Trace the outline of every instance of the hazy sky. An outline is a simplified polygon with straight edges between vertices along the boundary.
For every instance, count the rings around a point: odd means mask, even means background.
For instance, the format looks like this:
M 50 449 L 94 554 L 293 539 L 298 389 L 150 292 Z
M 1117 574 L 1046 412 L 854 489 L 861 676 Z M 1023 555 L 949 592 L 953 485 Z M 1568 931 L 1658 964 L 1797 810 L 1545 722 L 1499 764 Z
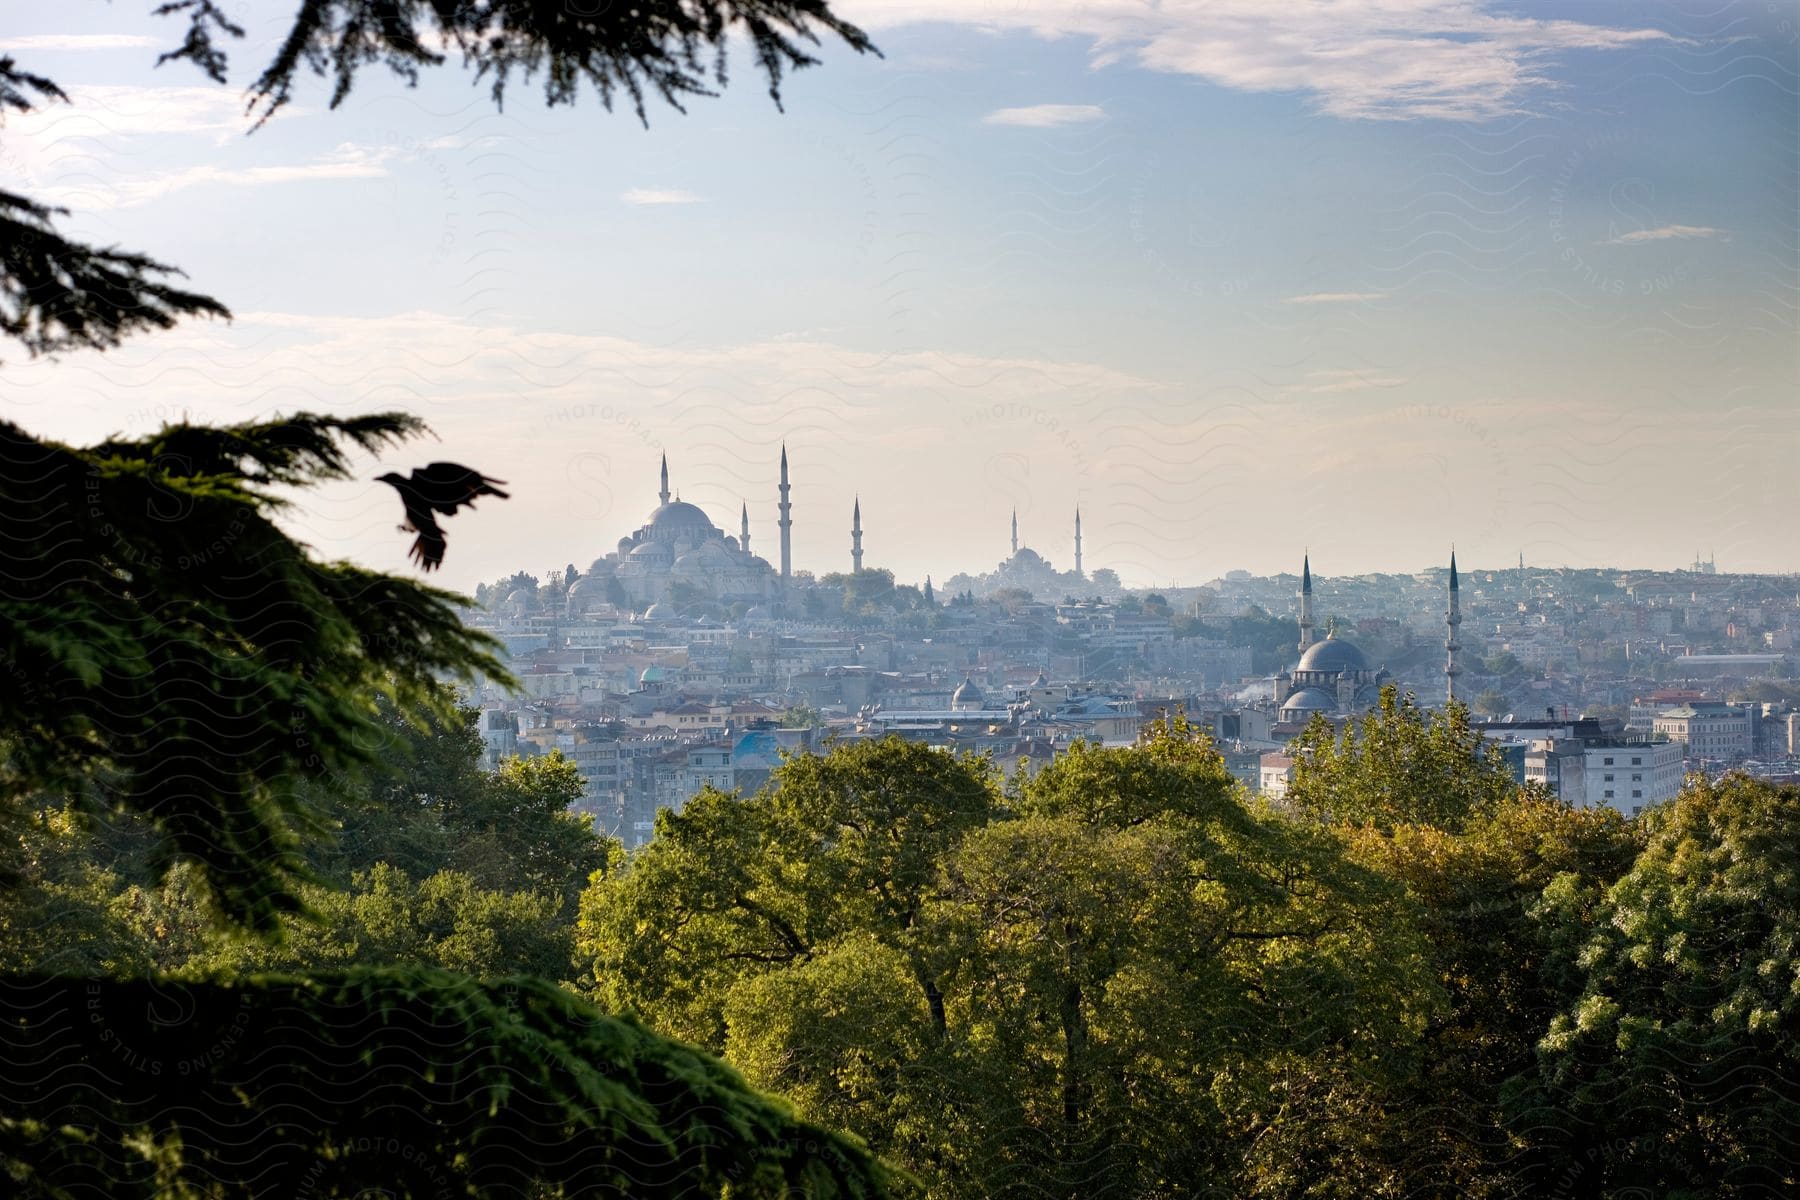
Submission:
M 595 101 L 549 112 L 533 87 L 516 89 L 502 115 L 460 68 L 433 72 L 414 90 L 373 69 L 336 113 L 324 81 L 308 80 L 291 112 L 246 137 L 242 96 L 293 4 L 236 4 L 251 36 L 233 49 L 233 87 L 153 60 L 180 35 L 146 0 L 54 4 L 0 0 L 0 51 L 64 84 L 74 102 L 0 128 L 0 185 L 69 206 L 74 231 L 175 262 L 237 316 L 46 364 L 5 352 L 0 405 L 29 429 L 73 440 L 153 430 L 161 421 L 406 408 L 427 417 L 441 439 L 391 453 L 363 474 L 452 458 L 509 481 L 515 497 L 449 523 L 448 585 L 592 561 L 654 507 L 658 454 L 669 453 L 673 485 L 733 534 L 746 499 L 756 552 L 775 557 L 776 458 L 785 437 L 792 462 L 797 567 L 847 570 L 852 497 L 861 494 L 867 559 L 907 581 L 989 569 L 1004 555 L 1013 506 L 1026 543 L 1067 567 L 1072 509 L 1082 506 L 1086 562 L 1140 584 L 1198 583 L 1231 569 L 1292 570 L 1305 546 L 1325 574 L 1418 569 L 1457 549 L 1463 562 L 1677 567 L 1713 550 L 1722 570 L 1800 570 L 1793 487 L 1800 433 L 1800 4 L 1495 4 L 1474 0 L 1093 0 L 856 0 L 838 10 L 872 31 L 885 59 L 827 47 L 824 65 L 791 78 L 779 113 L 740 48 L 726 95 L 638 121 Z M 394 492 L 361 482 L 312 501 L 294 525 L 322 553 L 408 571 Z

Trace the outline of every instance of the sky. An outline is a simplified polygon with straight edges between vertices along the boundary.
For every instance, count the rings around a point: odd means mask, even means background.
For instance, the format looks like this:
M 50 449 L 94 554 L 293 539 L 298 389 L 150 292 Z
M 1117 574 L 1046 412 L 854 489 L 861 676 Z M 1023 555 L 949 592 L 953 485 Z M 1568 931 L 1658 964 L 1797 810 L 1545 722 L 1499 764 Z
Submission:
M 867 562 L 910 582 L 990 569 L 1005 556 L 1014 508 L 1024 542 L 1066 569 L 1079 505 L 1085 560 L 1139 586 L 1193 586 L 1232 570 L 1292 571 L 1304 551 L 1323 575 L 1419 570 L 1457 552 L 1461 563 L 1675 568 L 1712 554 L 1722 571 L 1800 571 L 1792 482 L 1800 448 L 1800 3 L 1491 3 L 1486 0 L 855 0 L 834 7 L 873 35 L 879 59 L 830 44 L 772 100 L 739 44 L 724 94 L 637 118 L 597 102 L 547 110 L 536 87 L 518 84 L 497 112 L 485 87 L 453 63 L 408 86 L 376 67 L 334 111 L 327 81 L 307 77 L 283 115 L 251 134 L 242 90 L 269 58 L 291 3 L 227 3 L 248 30 L 220 87 L 186 64 L 153 65 L 182 32 L 147 0 L 50 5 L 0 0 L 0 53 L 63 84 L 72 101 L 0 125 L 0 186 L 68 207 L 67 230 L 172 262 L 235 315 L 48 361 L 0 347 L 0 413 L 38 433 L 76 442 L 153 431 L 163 422 L 406 409 L 427 419 L 437 438 L 358 461 L 359 478 L 312 495 L 287 523 L 321 555 L 409 573 L 397 496 L 374 475 L 451 459 L 507 481 L 512 498 L 454 518 L 441 582 L 452 587 L 599 558 L 653 510 L 662 453 L 674 488 L 732 534 L 747 503 L 755 552 L 775 558 L 777 461 L 785 440 L 792 468 L 796 568 L 847 570 L 851 504 L 860 497 Z

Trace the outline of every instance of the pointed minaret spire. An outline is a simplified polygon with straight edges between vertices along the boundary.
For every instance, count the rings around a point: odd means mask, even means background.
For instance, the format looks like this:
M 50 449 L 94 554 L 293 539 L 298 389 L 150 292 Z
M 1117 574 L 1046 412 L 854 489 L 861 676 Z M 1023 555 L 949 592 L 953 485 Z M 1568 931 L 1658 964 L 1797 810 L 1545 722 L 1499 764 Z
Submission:
M 666 452 L 662 454 L 661 473 L 660 504 L 667 505 L 670 501 L 669 475 Z
M 1300 637 L 1298 648 L 1302 653 L 1313 643 L 1314 621 L 1312 603 L 1312 583 L 1310 573 L 1310 558 L 1308 553 L 1303 559 L 1303 571 L 1300 598 L 1300 612 L 1299 623 Z
M 1456 702 L 1456 680 L 1461 671 L 1458 660 L 1461 646 L 1458 635 L 1458 628 L 1462 622 L 1460 611 L 1459 583 L 1454 550 L 1452 550 L 1448 582 L 1445 649 L 1446 653 L 1446 664 L 1444 670 L 1447 683 L 1446 697 L 1448 702 Z
M 780 462 L 779 500 L 780 564 L 780 574 L 784 585 L 791 577 L 791 508 L 789 496 L 790 491 L 787 452 L 783 441 Z
M 741 501 L 741 529 L 739 545 L 741 550 L 747 555 L 750 551 L 750 542 L 751 536 L 747 508 L 747 501 Z
M 1077 577 L 1084 577 L 1082 562 L 1082 540 L 1081 517 L 1078 505 L 1075 511 L 1074 532 L 1074 572 Z
M 1012 511 L 1011 530 L 1011 546 L 1012 552 L 1015 556 L 1019 550 L 1018 529 L 1016 506 Z
M 862 568 L 863 553 L 861 544 L 862 538 L 862 532 L 860 514 L 860 499 L 858 495 L 855 500 L 853 506 L 852 545 L 852 558 L 853 572 L 860 572 Z

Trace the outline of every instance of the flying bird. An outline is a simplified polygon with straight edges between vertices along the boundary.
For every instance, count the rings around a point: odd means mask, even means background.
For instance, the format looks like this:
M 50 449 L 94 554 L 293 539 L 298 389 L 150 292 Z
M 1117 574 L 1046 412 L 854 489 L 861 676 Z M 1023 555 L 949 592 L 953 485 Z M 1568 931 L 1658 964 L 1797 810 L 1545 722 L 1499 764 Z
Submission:
M 474 507 L 474 500 L 486 494 L 508 499 L 510 495 L 493 485 L 507 482 L 490 478 L 457 463 L 439 462 L 411 472 L 410 479 L 392 471 L 377 478 L 399 491 L 407 519 L 398 529 L 418 534 L 409 553 L 424 571 L 430 571 L 442 565 L 446 547 L 446 537 L 434 514 L 453 516 L 461 506 Z

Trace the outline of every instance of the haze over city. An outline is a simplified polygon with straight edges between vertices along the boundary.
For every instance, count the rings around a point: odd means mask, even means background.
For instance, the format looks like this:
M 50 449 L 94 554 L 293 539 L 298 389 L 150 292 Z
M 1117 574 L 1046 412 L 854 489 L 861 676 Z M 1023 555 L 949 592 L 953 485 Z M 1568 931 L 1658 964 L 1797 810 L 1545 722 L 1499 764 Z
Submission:
M 167 26 L 127 7 L 8 4 L 1 48 L 51 68 L 75 101 L 9 123 L 4 166 L 96 242 L 153 248 L 236 313 L 118 348 L 4 365 L 6 406 L 43 433 L 76 441 L 151 431 L 164 420 L 235 420 L 295 409 L 419 412 L 441 438 L 441 452 L 509 482 L 512 499 L 463 516 L 442 579 L 453 586 L 595 558 L 645 519 L 665 452 L 677 492 L 735 533 L 742 503 L 761 549 L 775 544 L 778 453 L 792 456 L 794 566 L 817 573 L 847 570 L 852 501 L 860 499 L 868 560 L 907 582 L 989 570 L 1006 555 L 1012 510 L 1028 544 L 1065 570 L 1079 504 L 1089 561 L 1138 586 L 1203 583 L 1232 569 L 1291 572 L 1306 547 L 1334 573 L 1413 572 L 1457 550 L 1466 563 L 1674 568 L 1711 554 L 1725 571 L 1793 572 L 1800 565 L 1784 514 L 1800 423 L 1797 413 L 1794 22 L 1776 6 L 1558 4 L 1554 21 L 1523 5 L 1285 5 L 1279 24 L 1262 3 L 1180 6 L 860 2 L 841 10 L 877 37 L 880 60 L 825 45 L 822 66 L 792 75 L 779 111 L 754 81 L 676 112 L 652 100 L 648 128 L 587 103 L 549 112 L 522 86 L 499 114 L 466 74 L 428 71 L 416 89 L 371 73 L 335 114 L 323 80 L 297 89 L 293 106 L 249 136 L 241 92 L 153 62 Z M 386 487 L 338 485 L 290 519 L 318 551 L 396 570 L 406 562 Z M 243 64 L 266 58 L 283 14 L 248 12 Z

